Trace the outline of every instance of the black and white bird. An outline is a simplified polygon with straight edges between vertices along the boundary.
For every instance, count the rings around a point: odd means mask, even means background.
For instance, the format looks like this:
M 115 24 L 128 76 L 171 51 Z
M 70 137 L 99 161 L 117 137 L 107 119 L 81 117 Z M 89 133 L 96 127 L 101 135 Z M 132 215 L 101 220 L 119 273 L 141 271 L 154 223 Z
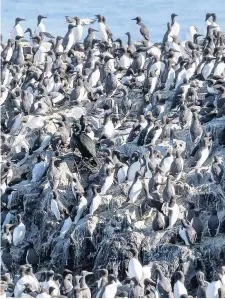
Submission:
M 214 237 L 218 235 L 220 227 L 220 220 L 218 216 L 217 211 L 216 209 L 213 209 L 211 213 L 211 215 L 208 220 L 207 226 L 209 235 L 212 237 Z
M 182 223 L 182 227 L 180 228 L 179 233 L 180 237 L 184 240 L 186 246 L 194 245 L 195 241 L 196 241 L 196 237 L 197 235 L 195 229 L 191 226 L 193 225 L 188 224 L 186 221 L 182 220 L 181 223 Z
M 140 26 L 140 32 L 144 39 L 148 41 L 150 40 L 149 30 L 147 28 L 142 22 L 142 20 L 140 16 L 137 17 L 132 19 L 132 20 L 136 20 L 136 24 L 137 24 L 139 28 Z

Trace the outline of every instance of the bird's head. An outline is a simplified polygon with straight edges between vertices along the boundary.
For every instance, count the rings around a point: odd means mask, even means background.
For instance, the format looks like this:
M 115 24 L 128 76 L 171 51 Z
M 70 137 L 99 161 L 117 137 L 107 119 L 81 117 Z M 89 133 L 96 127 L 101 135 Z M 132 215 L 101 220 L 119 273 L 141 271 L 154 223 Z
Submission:
M 136 20 L 136 22 L 137 24 L 141 22 L 141 18 L 142 17 L 138 16 L 137 17 L 132 19 L 132 20 Z
M 15 26 L 21 22 L 22 21 L 27 21 L 25 19 L 18 17 L 15 19 Z

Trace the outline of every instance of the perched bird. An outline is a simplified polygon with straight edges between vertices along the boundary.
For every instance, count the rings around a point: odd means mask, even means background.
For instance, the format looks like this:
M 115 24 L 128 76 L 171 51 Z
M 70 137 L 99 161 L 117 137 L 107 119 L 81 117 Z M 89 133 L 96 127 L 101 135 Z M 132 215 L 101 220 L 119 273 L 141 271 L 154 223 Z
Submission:
M 213 237 L 214 237 L 218 234 L 220 227 L 220 220 L 218 216 L 217 211 L 216 209 L 213 209 L 211 213 L 211 215 L 208 220 L 207 226 L 209 235 Z
M 70 145 L 72 149 L 75 149 L 75 145 L 77 146 L 83 156 L 89 158 L 93 158 L 97 163 L 97 158 L 96 160 L 97 155 L 95 142 L 84 132 L 83 133 L 82 128 L 80 124 L 79 123 L 75 123 L 73 126 L 73 133 L 71 137 Z
M 110 168 L 109 167 L 106 171 L 106 177 L 101 188 L 101 192 L 100 193 L 101 195 L 105 195 L 109 189 L 112 185 L 114 180 L 114 169 Z
M 166 202 L 170 202 L 170 201 L 175 195 L 175 190 L 174 186 L 172 182 L 172 177 L 170 176 L 167 177 L 166 185 L 163 191 L 163 201 Z
M 132 247 L 131 252 L 133 256 L 130 260 L 129 262 L 128 269 L 128 275 L 130 278 L 134 278 L 139 282 L 141 281 L 142 275 L 142 266 L 138 259 L 138 252 L 134 247 L 133 249 Z
M 25 19 L 18 17 L 15 20 L 15 24 L 11 31 L 11 37 L 12 39 L 16 39 L 17 36 L 22 37 L 24 36 L 24 33 L 22 27 L 20 23 L 22 21 L 26 21 Z
M 74 43 L 74 39 L 73 28 L 76 26 L 72 24 L 69 24 L 68 26 L 68 30 L 64 38 L 63 39 L 62 45 L 63 47 L 64 52 L 68 53 L 71 49 Z
M 21 245 L 23 242 L 26 232 L 26 228 L 23 222 L 22 223 L 22 218 L 20 214 L 18 214 L 17 217 L 18 224 L 15 228 L 13 232 L 13 244 L 16 246 Z
M 108 27 L 107 27 L 105 23 L 106 23 L 106 21 L 105 16 L 99 15 L 100 14 L 96 15 L 99 25 L 99 30 L 101 38 L 101 41 L 104 42 L 108 42 L 112 40 L 112 33 Z
M 46 32 L 46 29 L 44 23 L 41 21 L 46 18 L 47 18 L 47 17 L 40 15 L 38 15 L 37 20 L 37 27 L 35 31 L 36 35 L 40 35 L 40 32 Z
M 171 13 L 171 29 L 170 36 L 176 36 L 176 37 L 178 36 L 180 31 L 180 27 L 179 23 L 175 20 L 175 17 L 179 16 L 173 13 L 172 15 Z
M 140 284 L 134 276 L 132 279 L 132 280 L 134 284 L 131 288 L 129 295 L 129 298 L 142 298 L 144 294 L 144 290 L 142 286 Z
M 39 155 L 37 159 L 37 165 L 36 163 L 32 171 L 32 178 L 31 182 L 35 182 L 39 181 L 42 177 L 47 168 L 47 164 L 45 160 L 45 157 L 43 155 Z
M 91 215 L 95 214 L 94 213 L 98 208 L 102 202 L 102 198 L 100 194 L 99 194 L 97 190 L 100 186 L 96 185 L 93 185 L 92 187 L 93 197 L 91 205 L 89 210 L 90 214 Z
M 211 169 L 212 179 L 217 183 L 221 183 L 223 177 L 224 171 L 223 165 L 221 157 L 215 156 L 214 157 L 214 161 L 211 167 Z
M 173 288 L 174 297 L 177 298 L 181 298 L 181 295 L 186 295 L 188 294 L 187 290 L 184 285 L 184 281 L 185 277 L 182 271 L 178 271 L 174 273 L 175 277 L 175 281 L 176 280 L 174 285 Z
M 206 291 L 209 284 L 206 280 L 205 282 L 205 276 L 203 272 L 199 271 L 196 274 L 197 284 L 198 282 L 197 297 L 200 298 L 206 298 Z
M 137 199 L 141 192 L 142 188 L 142 183 L 140 179 L 141 174 L 139 173 L 141 172 L 136 172 L 134 180 L 128 192 L 128 194 L 129 202 L 134 203 Z
M 135 152 L 133 155 L 132 160 L 133 163 L 131 163 L 128 169 L 127 175 L 128 181 L 133 182 L 134 179 L 137 172 L 140 171 L 141 167 L 140 157 L 139 153 Z
M 191 221 L 192 225 L 195 230 L 197 234 L 197 238 L 196 241 L 201 241 L 202 236 L 204 229 L 204 225 L 199 217 L 199 213 L 200 214 L 198 210 L 195 210 L 194 212 L 194 216 Z
M 17 17 L 8 37 L 0 35 L 1 71 L 0 101 L 1 111 L 1 183 L 0 187 L 1 205 L 1 297 L 30 298 L 85 298 L 144 297 L 148 298 L 225 297 L 225 273 L 223 243 L 224 225 L 223 197 L 225 129 L 224 125 L 225 109 L 225 43 L 222 19 L 220 23 L 216 13 L 208 12 L 202 20 L 206 33 L 201 28 L 200 21 L 187 24 L 195 19 L 195 15 L 179 17 L 173 12 L 161 37 L 151 42 L 148 27 L 156 33 L 151 10 L 147 24 L 139 16 L 133 19 L 138 27 L 139 41 L 134 41 L 134 32 L 128 28 L 133 22 L 126 23 L 115 15 L 111 26 L 115 28 L 124 24 L 125 31 L 116 36 L 108 27 L 111 21 L 104 15 L 97 14 L 94 19 L 66 16 L 59 36 L 55 25 L 60 24 L 60 19 L 47 12 L 39 13 L 33 20 L 29 14 L 30 27 L 23 31 L 22 25 L 25 20 Z M 27 7 L 15 5 L 15 9 L 24 9 L 24 16 L 28 15 Z M 188 7 L 190 13 L 205 6 Z M 154 11 L 163 12 L 154 5 Z
M 224 285 L 222 280 L 221 273 L 217 273 L 217 278 L 216 276 L 217 280 L 215 280 L 208 284 L 207 288 L 206 289 L 206 298 L 217 298 L 219 297 L 219 293 L 221 293 L 223 286 Z
M 33 267 L 39 265 L 40 261 L 40 257 L 37 252 L 34 248 L 34 246 L 33 242 L 29 242 L 28 248 L 26 254 L 26 263 L 32 265 Z
M 87 207 L 87 200 L 83 194 L 79 194 L 79 199 L 78 197 L 79 203 L 79 204 L 77 208 L 76 215 L 74 219 L 74 223 L 77 224 L 82 216 L 84 212 Z
M 165 217 L 161 212 L 157 210 L 156 213 L 155 217 L 152 222 L 152 229 L 155 231 L 157 231 L 165 229 L 166 225 Z
M 203 131 L 201 124 L 198 118 L 198 116 L 196 112 L 193 113 L 193 118 L 190 128 L 190 132 L 191 138 L 193 143 L 196 144 L 200 141 Z
M 169 298 L 172 294 L 172 289 L 171 284 L 168 278 L 167 279 L 161 270 L 162 269 L 157 268 L 155 271 L 157 276 L 156 291 L 156 296 L 158 297 L 165 298 Z
M 194 156 L 194 165 L 197 169 L 202 167 L 202 166 L 205 162 L 209 156 L 210 152 L 210 147 L 208 138 L 205 137 L 203 140 L 203 145 L 199 147 L 199 148 Z
M 195 243 L 196 239 L 196 232 L 194 228 L 186 222 L 183 220 L 181 221 L 182 225 L 182 228 L 180 228 L 179 233 L 180 236 L 184 241 L 187 246 L 193 245 Z
M 60 238 L 63 239 L 64 239 L 65 236 L 69 229 L 71 228 L 72 222 L 71 218 L 67 211 L 64 211 L 64 221 L 62 223 L 60 233 Z
M 179 149 L 177 152 L 176 150 L 176 157 L 173 161 L 171 165 L 170 172 L 170 173 L 174 178 L 177 181 L 179 181 L 182 175 L 183 170 L 184 166 L 184 159 L 182 157 L 182 153 Z
M 169 228 L 173 228 L 173 227 L 178 219 L 179 217 L 179 207 L 177 203 L 176 202 L 175 196 L 174 198 L 173 196 L 170 200 L 169 207 L 168 205 L 169 213 Z
M 139 17 L 137 17 L 131 20 L 136 20 L 137 25 L 140 27 L 140 32 L 142 36 L 143 36 L 145 40 L 149 41 L 150 37 L 149 36 L 149 32 L 145 25 L 142 23 L 142 21 L 141 17 L 137 16 Z
M 108 277 L 108 283 L 102 287 L 102 289 L 99 295 L 99 298 L 115 298 L 116 292 L 117 292 L 117 288 L 116 279 L 114 275 L 110 274 Z

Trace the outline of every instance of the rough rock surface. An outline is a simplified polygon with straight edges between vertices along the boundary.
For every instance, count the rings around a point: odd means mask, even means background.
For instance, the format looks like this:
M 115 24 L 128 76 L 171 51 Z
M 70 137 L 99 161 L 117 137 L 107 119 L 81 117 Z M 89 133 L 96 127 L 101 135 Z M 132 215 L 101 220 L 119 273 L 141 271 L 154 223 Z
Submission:
M 78 273 L 83 269 L 89 270 L 103 268 L 107 268 L 120 273 L 119 279 L 125 279 L 129 258 L 129 249 L 136 247 L 139 251 L 140 259 L 143 265 L 151 265 L 152 273 L 154 278 L 154 268 L 156 264 L 161 266 L 163 272 L 171 277 L 182 261 L 187 287 L 190 287 L 190 282 L 196 272 L 198 261 L 204 261 L 205 273 L 213 276 L 218 265 L 225 263 L 225 241 L 224 234 L 220 234 L 213 239 L 209 237 L 206 229 L 201 243 L 193 247 L 186 247 L 178 235 L 179 221 L 172 230 L 152 232 L 151 223 L 155 213 L 154 211 L 150 218 L 140 220 L 140 211 L 138 205 L 146 195 L 142 193 L 136 205 L 127 205 L 126 200 L 129 186 L 125 183 L 120 186 L 112 186 L 109 193 L 113 195 L 113 199 L 99 208 L 95 216 L 88 216 L 88 208 L 85 213 L 86 215 L 75 227 L 74 223 L 64 239 L 60 239 L 59 234 L 60 224 L 52 213 L 50 207 L 50 203 L 52 196 L 48 182 L 43 180 L 40 184 L 44 189 L 41 195 L 38 190 L 39 185 L 31 183 L 20 188 L 13 199 L 14 203 L 23 202 L 23 208 L 21 212 L 27 230 L 25 241 L 32 240 L 41 258 L 39 270 L 51 267 L 59 272 L 66 267 L 72 269 Z M 216 205 L 219 211 L 219 216 L 222 222 L 225 223 L 225 203 L 224 190 L 225 185 L 216 185 L 206 173 L 200 177 L 194 172 L 184 172 L 184 176 L 175 185 L 177 195 L 179 196 L 178 203 L 183 210 L 187 209 L 188 202 L 194 201 L 198 208 L 202 210 L 201 219 L 205 225 L 209 216 L 207 212 L 210 208 Z M 58 188 L 60 200 L 67 208 L 75 202 L 70 183 L 68 172 L 77 172 L 74 155 L 65 154 L 59 168 L 60 174 L 60 183 Z M 218 146 L 217 139 L 218 134 L 225 126 L 225 116 L 204 124 L 204 129 L 213 133 L 214 139 L 212 153 L 225 157 L 225 149 Z M 186 147 L 189 154 L 193 148 L 188 131 L 187 132 L 176 130 L 174 138 L 182 149 Z M 11 252 L 15 261 L 14 270 L 18 269 L 19 265 L 25 263 L 25 248 L 12 247 Z M 26 163 L 19 168 L 13 168 L 15 178 L 25 171 L 31 172 L 37 156 L 33 154 Z M 129 156 L 137 149 L 136 144 L 128 144 L 124 145 L 118 144 L 120 151 Z M 80 170 L 81 182 L 85 188 L 86 178 L 91 172 L 83 163 Z M 143 100 L 138 93 L 131 92 L 130 98 L 137 103 L 137 111 L 143 104 Z M 122 228 L 122 223 L 125 212 L 130 215 L 132 222 L 132 228 Z M 65 111 L 68 117 L 80 117 L 81 111 L 77 108 Z M 36 138 L 34 129 L 27 135 L 30 142 Z M 165 152 L 169 144 L 159 143 L 158 148 Z M 50 149 L 44 152 L 48 162 L 53 154 Z M 146 152 L 146 147 L 138 147 L 138 150 L 142 153 Z M 204 165 L 210 164 L 211 155 Z M 195 290 L 190 289 L 190 294 L 195 295 Z M 224 233 L 224 224 L 220 231 Z M 78 164 L 79 159 L 75 155 Z M 210 280 L 214 277 L 206 277 Z

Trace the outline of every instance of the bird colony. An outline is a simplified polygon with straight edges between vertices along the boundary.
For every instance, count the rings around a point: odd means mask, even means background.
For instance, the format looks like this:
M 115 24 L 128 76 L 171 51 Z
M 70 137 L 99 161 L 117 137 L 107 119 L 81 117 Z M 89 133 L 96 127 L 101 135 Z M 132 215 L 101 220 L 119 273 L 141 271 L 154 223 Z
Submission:
M 137 43 L 132 40 L 132 31 L 115 37 L 108 27 L 105 16 L 97 15 L 93 20 L 66 16 L 67 30 L 64 36 L 54 36 L 48 32 L 46 16 L 38 15 L 36 28 L 24 28 L 27 20 L 17 17 L 6 44 L 1 40 L 1 215 L 1 298 L 9 297 L 44 298 L 60 297 L 79 298 L 167 298 L 172 297 L 225 298 L 225 199 L 224 195 L 225 111 L 225 38 L 214 13 L 207 13 L 205 19 L 205 32 L 200 32 L 193 24 L 187 30 L 187 39 L 182 41 L 179 37 L 181 19 L 173 12 L 165 30 L 165 34 L 158 43 L 151 43 L 151 33 L 139 16 L 126 21 L 137 23 L 140 39 Z M 88 25 L 88 35 L 84 36 L 83 27 Z

